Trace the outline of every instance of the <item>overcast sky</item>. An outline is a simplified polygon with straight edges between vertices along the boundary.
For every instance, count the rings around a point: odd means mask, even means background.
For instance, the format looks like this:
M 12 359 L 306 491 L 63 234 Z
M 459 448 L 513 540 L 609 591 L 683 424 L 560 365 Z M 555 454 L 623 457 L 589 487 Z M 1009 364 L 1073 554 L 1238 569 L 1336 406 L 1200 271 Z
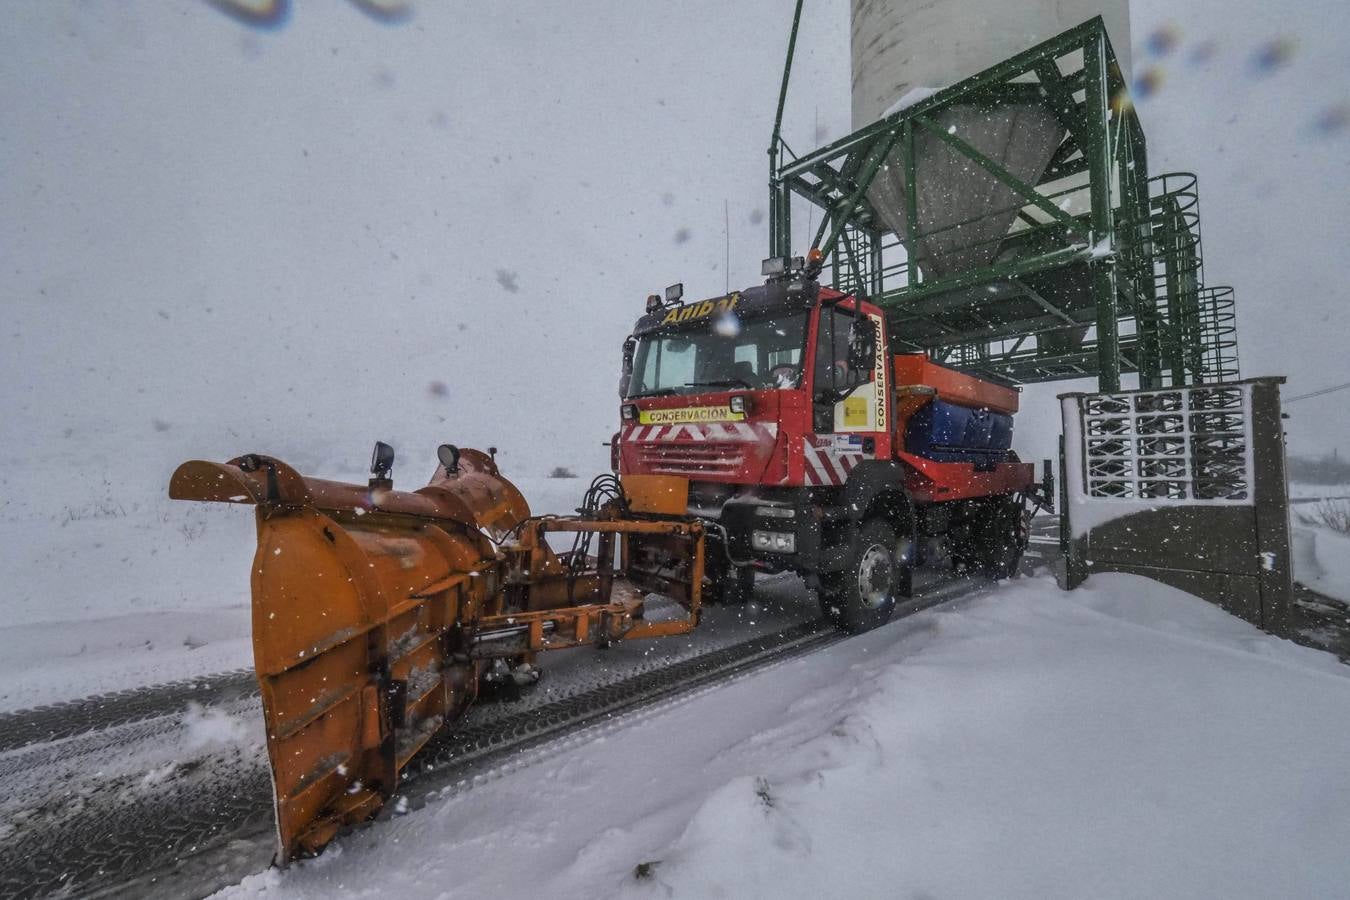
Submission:
M 682 279 L 691 297 L 754 283 L 766 248 L 766 153 L 792 0 L 663 2 L 413 1 L 411 15 L 383 23 L 349 0 L 293 0 L 291 15 L 266 27 L 245 25 L 203 0 L 12 0 L 0 36 L 0 412 L 11 440 L 5 481 L 14 492 L 36 464 L 68 463 L 72 478 L 110 478 L 132 490 L 160 490 L 178 459 L 264 450 L 326 473 L 359 466 L 375 437 L 395 442 L 404 461 L 397 473 L 421 484 L 439 441 L 501 446 L 505 464 L 534 473 L 562 463 L 586 472 L 602 469 L 615 419 L 619 346 L 648 293 Z M 1238 288 L 1243 374 L 1288 374 L 1291 395 L 1350 380 L 1346 292 L 1350 139 L 1350 4 L 1320 0 L 1287 3 L 1147 0 L 1133 4 L 1134 68 L 1154 89 L 1138 99 L 1154 172 L 1182 168 L 1200 175 L 1207 280 Z M 843 0 L 807 0 L 785 134 L 799 150 L 845 134 L 849 121 L 848 8 Z M 1350 450 L 1350 391 L 1291 406 L 1294 451 Z M 1036 455 L 1053 447 L 1050 389 L 1033 390 L 1020 444 Z M 729 213 L 731 266 L 725 271 L 724 204 Z

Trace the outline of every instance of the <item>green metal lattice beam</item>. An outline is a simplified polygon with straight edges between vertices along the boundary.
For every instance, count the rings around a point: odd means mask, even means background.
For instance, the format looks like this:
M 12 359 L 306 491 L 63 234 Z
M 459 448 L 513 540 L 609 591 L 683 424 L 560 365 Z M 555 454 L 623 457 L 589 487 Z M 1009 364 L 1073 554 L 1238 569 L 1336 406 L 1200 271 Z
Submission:
M 791 254 L 791 202 L 794 195 L 823 209 L 814 243 L 830 261 L 837 285 L 864 291 L 898 322 L 920 323 L 930 336 L 917 343 L 945 338 L 953 343 L 934 347 L 997 366 L 1006 353 L 993 346 L 996 337 L 1019 336 L 1015 366 L 1041 380 L 1090 372 L 1105 391 L 1119 387 L 1121 372 L 1137 371 L 1145 384 L 1186 383 L 1213 369 L 1235 370 L 1211 351 L 1215 315 L 1202 315 L 1196 298 L 1201 282 L 1186 281 L 1185 242 L 1158 233 L 1144 138 L 1101 20 L 1096 18 L 801 157 L 793 156 L 781 140 L 782 94 L 771 151 L 770 250 L 775 255 Z M 923 243 L 940 233 L 921 223 L 918 197 L 925 174 L 915 151 L 920 133 L 1006 187 L 1017 200 L 1015 225 L 993 250 L 993 262 L 938 277 L 924 274 Z M 960 136 L 935 124 L 940 113 L 957 106 L 985 108 L 1040 102 L 1066 127 L 1066 135 L 1035 185 L 1019 178 Z M 886 159 L 903 167 L 903 235 L 892 235 L 869 199 L 869 190 Z M 1017 282 L 1018 296 L 1039 302 L 1014 308 L 1005 297 L 971 298 L 972 288 Z M 1074 331 L 1090 324 L 1094 335 L 1069 349 L 1045 338 L 1050 315 L 1064 323 L 1058 342 L 1078 340 Z M 984 351 L 953 341 L 978 334 L 971 322 L 989 322 L 989 345 Z M 902 265 L 886 247 L 909 247 Z M 1071 211 L 1065 192 L 1082 197 L 1078 211 Z M 1070 311 L 1062 302 L 1069 288 L 1077 292 Z M 895 332 L 895 341 L 913 346 L 914 338 Z M 800 3 L 793 21 L 793 43 L 800 18 Z

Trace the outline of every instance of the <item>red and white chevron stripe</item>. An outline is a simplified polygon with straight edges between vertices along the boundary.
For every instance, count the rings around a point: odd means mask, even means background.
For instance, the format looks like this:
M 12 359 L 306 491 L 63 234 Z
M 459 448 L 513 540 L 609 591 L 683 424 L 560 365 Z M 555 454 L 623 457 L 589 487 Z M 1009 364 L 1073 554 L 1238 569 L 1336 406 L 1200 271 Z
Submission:
M 850 471 L 865 458 L 861 452 L 841 452 L 826 448 L 815 448 L 807 446 L 804 450 L 806 484 L 816 486 L 838 486 L 844 484 Z
M 689 423 L 669 425 L 652 425 L 628 424 L 623 427 L 620 437 L 621 442 L 646 442 L 703 441 L 764 442 L 771 443 L 776 440 L 778 429 L 777 423 L 739 422 L 714 422 L 710 423 Z

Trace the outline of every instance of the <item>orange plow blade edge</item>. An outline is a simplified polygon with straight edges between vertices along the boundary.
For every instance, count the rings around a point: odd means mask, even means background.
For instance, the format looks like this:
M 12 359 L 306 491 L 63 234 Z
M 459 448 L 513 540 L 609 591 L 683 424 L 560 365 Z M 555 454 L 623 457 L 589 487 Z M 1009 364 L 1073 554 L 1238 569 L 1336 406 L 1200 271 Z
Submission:
M 384 476 L 363 485 L 307 478 L 273 457 L 251 454 L 223 463 L 193 461 L 182 464 L 170 479 L 171 498 L 255 505 L 258 543 L 251 576 L 254 663 L 260 686 L 273 780 L 279 863 L 319 852 L 343 827 L 371 819 L 394 797 L 402 768 L 439 730 L 469 707 L 484 680 L 531 672 L 535 654 L 543 650 L 689 632 L 698 622 L 703 574 L 703 531 L 694 519 L 629 513 L 621 492 L 581 517 L 531 517 L 524 498 L 486 454 L 466 449 L 416 492 L 396 491 Z M 650 591 L 670 595 L 684 608 L 682 617 L 655 622 L 643 618 L 643 599 Z M 557 554 L 545 538 L 558 531 L 583 535 L 579 553 Z

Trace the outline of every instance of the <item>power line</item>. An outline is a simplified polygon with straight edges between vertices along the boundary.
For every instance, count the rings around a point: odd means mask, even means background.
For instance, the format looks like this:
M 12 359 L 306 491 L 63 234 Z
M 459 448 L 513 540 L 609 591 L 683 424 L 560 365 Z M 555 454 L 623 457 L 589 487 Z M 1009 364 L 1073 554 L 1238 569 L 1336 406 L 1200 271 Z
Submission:
M 1348 382 L 1305 394 L 1285 399 L 1283 402 L 1286 404 L 1323 395 L 1347 389 L 1350 389 L 1350 382 Z

